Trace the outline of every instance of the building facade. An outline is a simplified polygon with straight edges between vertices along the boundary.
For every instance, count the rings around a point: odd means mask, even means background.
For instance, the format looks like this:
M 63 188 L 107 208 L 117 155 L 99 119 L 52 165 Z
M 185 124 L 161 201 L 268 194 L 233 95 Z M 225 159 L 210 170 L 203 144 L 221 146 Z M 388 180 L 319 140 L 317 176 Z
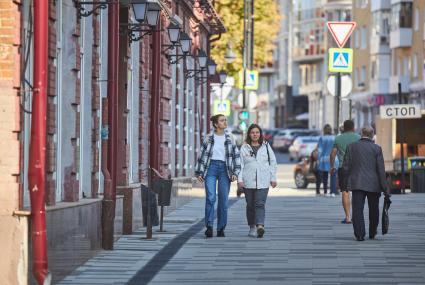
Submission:
M 170 176 L 174 181 L 172 208 L 190 200 L 196 153 L 199 149 L 201 139 L 209 130 L 209 112 L 210 100 L 207 70 L 201 68 L 198 56 L 203 51 L 209 54 L 210 41 L 226 30 L 210 2 L 200 1 L 164 1 L 155 1 L 162 8 L 158 26 L 161 30 L 159 47 L 154 45 L 152 34 L 137 30 L 132 37 L 129 28 L 137 23 L 129 1 L 120 1 L 119 7 L 118 78 L 117 159 L 113 162 L 117 170 L 114 230 L 116 235 L 129 234 L 142 224 L 141 203 L 141 184 L 146 186 L 151 144 L 158 143 L 158 171 L 165 177 Z M 48 64 L 46 172 L 46 214 L 49 258 L 54 280 L 59 280 L 100 249 L 102 237 L 102 200 L 105 189 L 104 165 L 109 159 L 106 146 L 109 140 L 108 111 L 108 22 L 108 9 L 97 9 L 92 5 L 83 5 L 85 11 L 78 9 L 77 1 L 58 1 L 50 0 L 48 12 Z M 28 184 L 29 150 L 31 130 L 31 116 L 34 56 L 34 28 L 33 1 L 3 1 L 0 7 L 1 86 L 2 113 L 0 117 L 3 150 L 1 180 L 1 196 L 3 208 L 1 219 L 11 236 L 3 236 L 2 250 L 7 250 L 13 258 L 0 266 L 4 271 L 1 276 L 9 284 L 27 284 L 29 247 L 28 234 L 30 203 Z M 166 31 L 171 22 L 191 38 L 190 55 L 184 56 L 180 50 L 172 47 Z M 158 125 L 154 126 L 159 135 L 157 141 L 150 133 L 153 116 L 158 116 Z M 159 90 L 153 90 L 153 68 L 159 69 Z M 152 110 L 152 100 L 157 95 L 160 109 Z M 154 54 L 159 55 L 159 66 L 153 67 Z M 83 17 L 82 13 L 92 10 L 91 14 Z M 63 253 L 69 254 L 64 265 Z
M 424 108 L 424 77 L 425 5 L 424 1 L 416 0 L 403 1 L 399 0 L 379 0 L 375 1 L 357 0 L 353 2 L 353 20 L 358 23 L 354 39 L 354 72 L 353 76 L 354 88 L 351 97 L 353 101 L 353 116 L 358 127 L 374 124 L 375 116 L 379 115 L 379 105 L 402 103 L 414 103 L 421 104 Z M 398 96 L 399 84 L 400 84 L 402 96 Z

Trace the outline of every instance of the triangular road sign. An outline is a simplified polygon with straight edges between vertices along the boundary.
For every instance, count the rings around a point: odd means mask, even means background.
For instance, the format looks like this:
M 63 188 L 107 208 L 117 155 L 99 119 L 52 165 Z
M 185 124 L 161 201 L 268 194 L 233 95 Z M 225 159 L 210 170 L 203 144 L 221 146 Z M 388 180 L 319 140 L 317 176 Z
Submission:
M 333 37 L 340 48 L 344 48 L 343 47 L 353 31 L 356 26 L 356 22 L 327 22 L 328 29 L 329 29 Z

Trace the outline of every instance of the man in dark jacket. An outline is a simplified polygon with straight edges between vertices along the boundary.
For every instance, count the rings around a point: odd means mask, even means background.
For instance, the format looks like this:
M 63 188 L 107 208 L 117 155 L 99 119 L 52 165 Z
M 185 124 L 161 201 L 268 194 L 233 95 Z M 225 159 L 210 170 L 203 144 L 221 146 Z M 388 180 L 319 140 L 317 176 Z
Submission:
M 365 236 L 365 225 L 363 212 L 365 200 L 367 196 L 369 211 L 369 238 L 374 239 L 377 232 L 377 228 L 379 223 L 379 199 L 382 192 L 387 192 L 387 186 L 383 156 L 381 147 L 377 145 L 373 142 L 374 130 L 369 127 L 364 127 L 361 132 L 362 138 L 358 141 L 353 143 L 348 146 L 344 157 L 343 168 L 345 175 L 344 183 L 346 191 L 352 191 L 352 218 L 355 238 L 359 241 L 363 241 Z

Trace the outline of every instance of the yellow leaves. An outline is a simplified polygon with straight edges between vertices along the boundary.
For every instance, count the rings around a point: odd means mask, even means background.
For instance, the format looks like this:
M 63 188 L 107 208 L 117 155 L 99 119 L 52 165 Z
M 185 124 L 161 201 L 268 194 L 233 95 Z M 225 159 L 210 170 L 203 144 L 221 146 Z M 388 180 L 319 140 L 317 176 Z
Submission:
M 215 2 L 216 8 L 227 29 L 227 33 L 222 34 L 220 41 L 212 43 L 211 50 L 212 57 L 218 63 L 218 69 L 225 69 L 231 75 L 236 75 L 237 72 L 242 69 L 243 52 L 244 4 L 244 0 L 221 0 Z M 280 18 L 278 6 L 275 0 L 254 0 L 254 65 L 258 66 L 265 65 L 272 61 L 272 52 L 275 46 L 275 41 L 279 30 Z M 226 63 L 225 58 L 225 53 L 229 45 L 237 57 L 232 63 Z

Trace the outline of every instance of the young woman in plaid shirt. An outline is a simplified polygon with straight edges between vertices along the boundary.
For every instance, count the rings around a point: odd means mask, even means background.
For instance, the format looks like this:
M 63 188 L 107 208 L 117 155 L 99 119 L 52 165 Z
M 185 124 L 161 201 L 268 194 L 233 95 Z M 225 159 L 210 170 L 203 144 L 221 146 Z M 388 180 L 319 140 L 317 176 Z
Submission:
M 214 116 L 210 119 L 213 125 L 214 129 L 205 139 L 202 145 L 200 155 L 198 159 L 195 174 L 200 182 L 205 183 L 206 195 L 205 213 L 206 237 L 209 238 L 213 236 L 214 211 L 214 207 L 216 199 L 217 180 L 218 182 L 217 231 L 217 237 L 225 237 L 224 231 L 227 221 L 228 196 L 230 189 L 230 183 L 236 181 L 241 168 L 239 152 L 235 142 L 230 135 L 225 131 L 227 127 L 227 118 L 223 115 L 219 114 Z

